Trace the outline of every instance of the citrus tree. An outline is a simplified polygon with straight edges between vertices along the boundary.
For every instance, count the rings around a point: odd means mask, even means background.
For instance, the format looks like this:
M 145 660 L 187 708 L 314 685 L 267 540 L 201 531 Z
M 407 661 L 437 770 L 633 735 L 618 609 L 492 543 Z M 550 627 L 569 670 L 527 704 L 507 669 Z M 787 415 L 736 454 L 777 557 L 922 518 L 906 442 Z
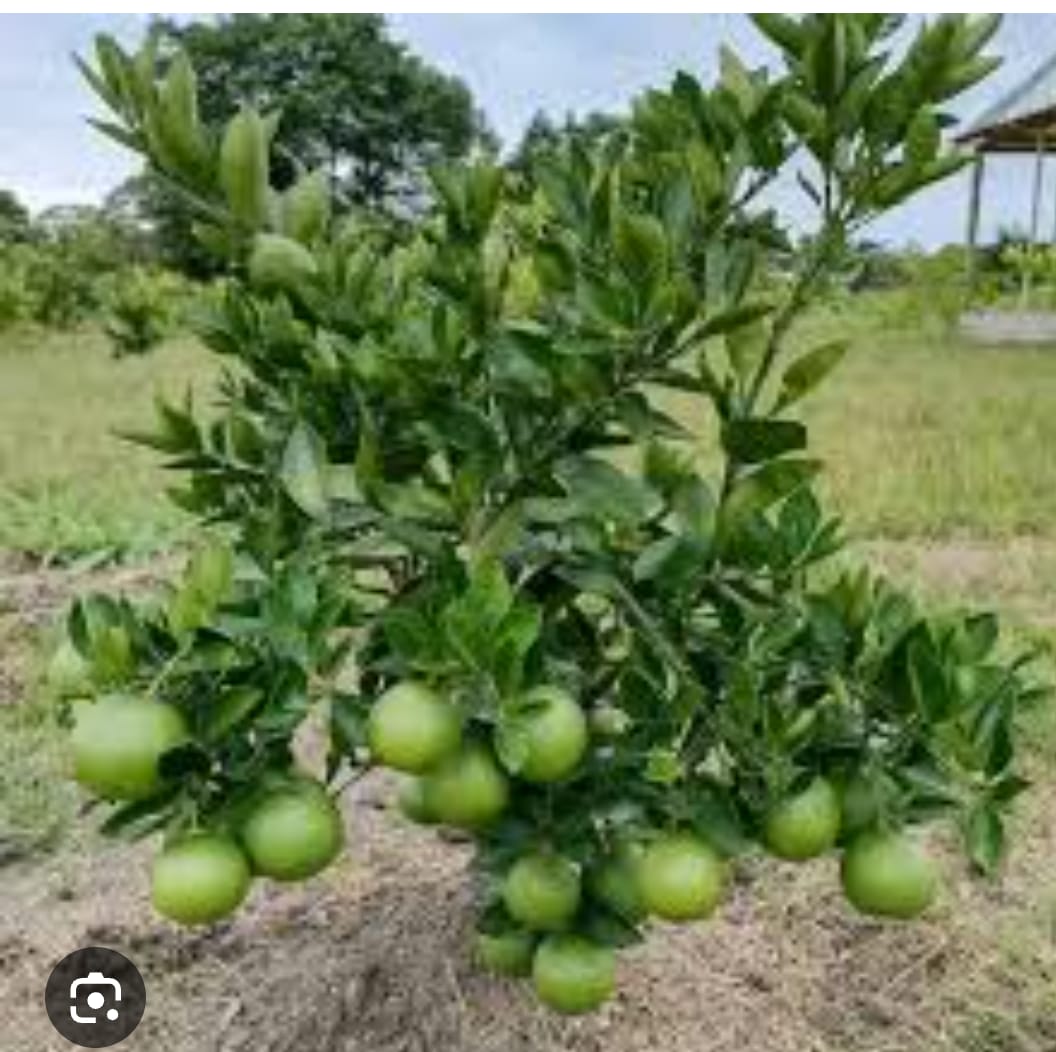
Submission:
M 105 311 L 103 326 L 110 341 L 114 356 L 118 358 L 145 354 L 156 348 L 173 328 L 179 317 L 182 299 L 187 298 L 184 284 L 175 273 L 134 266 L 112 277 L 102 296 Z
M 943 815 L 957 822 L 974 866 L 992 871 L 1003 852 L 1002 811 L 1025 785 L 1013 762 L 1016 713 L 1037 694 L 1020 660 L 1005 659 L 991 614 L 925 617 L 908 597 L 867 572 L 840 569 L 841 530 L 814 493 L 819 467 L 794 408 L 839 363 L 844 344 L 789 342 L 796 323 L 862 226 L 964 163 L 941 144 L 946 104 L 993 67 L 981 54 L 997 20 L 944 16 L 892 58 L 896 20 L 879 14 L 756 18 L 784 65 L 780 76 L 748 68 L 726 50 L 714 88 L 681 73 L 669 89 L 647 92 L 613 135 L 546 155 L 531 199 L 505 193 L 503 169 L 485 161 L 435 171 L 432 207 L 418 225 L 398 228 L 332 215 L 325 180 L 308 171 L 281 195 L 268 186 L 268 147 L 278 116 L 245 109 L 217 132 L 198 121 L 194 71 L 178 56 L 160 78 L 150 46 L 132 57 L 103 37 L 87 77 L 114 114 L 101 130 L 146 158 L 196 209 L 199 239 L 229 262 L 226 293 L 197 315 L 199 338 L 228 364 L 212 409 L 161 403 L 157 431 L 137 437 L 164 453 L 178 480 L 171 496 L 213 532 L 166 593 L 146 605 L 98 595 L 75 605 L 52 678 L 69 697 L 77 777 L 117 805 L 105 827 L 140 834 L 165 831 L 153 878 L 156 908 L 180 922 L 212 922 L 238 906 L 255 876 L 289 881 L 316 873 L 341 850 L 341 826 L 329 783 L 381 765 L 406 776 L 400 806 L 417 821 L 467 829 L 477 846 L 480 960 L 502 973 L 529 974 L 540 999 L 560 1012 L 590 1011 L 612 991 L 615 948 L 639 939 L 650 918 L 690 922 L 720 906 L 732 858 L 755 849 L 798 862 L 839 850 L 848 899 L 867 914 L 909 919 L 933 901 L 938 872 L 911 828 Z M 795 253 L 766 192 L 790 172 L 815 228 Z M 293 740 L 304 723 L 329 737 L 325 777 L 298 765 Z

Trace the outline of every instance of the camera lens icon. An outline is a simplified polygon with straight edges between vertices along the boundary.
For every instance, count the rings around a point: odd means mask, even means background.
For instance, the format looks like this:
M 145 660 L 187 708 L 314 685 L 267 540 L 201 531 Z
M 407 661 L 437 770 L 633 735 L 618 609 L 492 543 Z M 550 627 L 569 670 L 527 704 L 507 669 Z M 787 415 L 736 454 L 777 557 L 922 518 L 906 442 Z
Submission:
M 70 1009 L 71 1018 L 77 1023 L 96 1023 L 98 1018 L 80 1014 L 78 1010 L 78 990 L 83 986 L 108 986 L 114 1000 L 120 1002 L 122 994 L 120 981 L 106 976 L 102 972 L 95 971 L 73 981 L 70 986 L 70 996 L 72 1003 Z M 89 1009 L 97 1012 L 107 1002 L 107 996 L 99 990 L 93 990 L 86 996 L 86 1003 Z M 116 1007 L 110 1007 L 106 1013 L 106 1018 L 111 1021 L 117 1020 L 120 1013 Z
M 68 955 L 56 965 L 47 982 L 44 1001 L 48 1017 L 57 1031 L 74 1044 L 92 1048 L 108 1047 L 121 1041 L 134 1031 L 145 1011 L 146 993 L 142 977 L 133 963 L 119 952 L 103 947 L 86 947 Z

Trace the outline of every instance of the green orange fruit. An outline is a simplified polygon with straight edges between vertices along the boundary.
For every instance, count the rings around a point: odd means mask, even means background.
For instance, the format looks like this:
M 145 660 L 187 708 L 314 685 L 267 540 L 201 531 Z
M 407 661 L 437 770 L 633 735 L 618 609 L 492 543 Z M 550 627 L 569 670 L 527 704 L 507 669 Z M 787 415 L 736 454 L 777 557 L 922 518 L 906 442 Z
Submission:
M 782 801 L 767 815 L 764 825 L 764 838 L 767 846 L 773 854 L 785 860 L 802 861 L 822 855 L 833 847 L 839 834 L 841 821 L 840 799 L 833 785 L 826 779 L 818 777 L 799 793 Z
M 256 873 L 282 881 L 305 880 L 323 869 L 339 854 L 343 844 L 343 826 L 341 814 L 328 793 L 318 784 L 306 782 L 269 793 L 255 806 L 241 828 L 241 839 Z
M 153 903 L 158 912 L 172 920 L 188 925 L 212 923 L 229 915 L 242 903 L 250 887 L 251 877 L 249 862 L 234 840 L 224 836 L 204 833 L 192 835 L 167 847 L 156 857 L 153 868 L 152 889 Z
M 368 717 L 367 736 L 372 755 L 382 764 L 409 773 L 423 773 L 457 752 L 461 741 L 461 721 L 457 710 L 445 699 L 425 685 L 417 682 L 404 682 L 391 687 L 374 704 Z
M 703 919 L 714 911 L 722 897 L 725 881 L 725 866 L 721 858 L 707 842 L 691 834 L 677 833 L 662 836 L 646 846 L 638 866 L 638 877 L 642 898 L 648 911 L 662 919 L 677 921 Z
M 611 996 L 615 983 L 615 957 L 612 950 L 574 934 L 556 934 L 545 938 L 536 951 L 532 967 L 533 987 L 541 1002 L 550 1008 L 564 1014 L 580 1014 L 596 1010 Z
M 103 798 L 118 800 L 134 800 L 152 796 L 163 786 L 159 764 L 164 753 L 186 741 L 188 737 L 187 727 L 179 710 L 168 704 L 126 695 L 108 695 L 97 700 L 78 704 L 74 710 L 71 738 L 75 777 L 82 784 Z
M 934 900 L 938 891 L 939 879 L 936 865 L 914 840 L 901 833 L 875 832 L 862 834 L 852 841 L 844 853 L 841 871 L 843 886 L 848 899 L 859 911 L 871 915 L 896 919 L 912 919 L 924 912 Z

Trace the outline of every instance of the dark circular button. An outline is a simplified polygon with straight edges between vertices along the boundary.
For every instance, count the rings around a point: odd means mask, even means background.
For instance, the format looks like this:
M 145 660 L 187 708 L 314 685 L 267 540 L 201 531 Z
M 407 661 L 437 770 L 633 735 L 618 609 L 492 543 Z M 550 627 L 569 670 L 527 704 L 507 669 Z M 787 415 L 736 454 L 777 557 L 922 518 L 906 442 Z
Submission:
M 51 1023 L 63 1037 L 82 1047 L 101 1048 L 116 1044 L 129 1036 L 139 1024 L 146 1006 L 146 994 L 143 979 L 135 965 L 122 954 L 104 947 L 86 947 L 70 953 L 55 966 L 47 982 L 44 998 L 45 1008 Z

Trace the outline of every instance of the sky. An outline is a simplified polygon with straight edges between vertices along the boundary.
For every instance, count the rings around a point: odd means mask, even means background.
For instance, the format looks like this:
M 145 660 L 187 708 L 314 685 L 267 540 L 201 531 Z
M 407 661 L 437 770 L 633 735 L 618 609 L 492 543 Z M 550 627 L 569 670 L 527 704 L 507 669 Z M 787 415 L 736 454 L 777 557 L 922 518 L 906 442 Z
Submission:
M 556 117 L 597 109 L 619 112 L 646 86 L 667 83 L 678 69 L 687 69 L 707 81 L 714 72 L 719 44 L 729 44 L 753 65 L 773 58 L 742 15 L 405 15 L 390 15 L 392 34 L 434 65 L 463 78 L 505 145 L 512 146 L 533 114 L 540 109 Z M 82 84 L 69 56 L 89 51 L 93 34 L 106 30 L 131 45 L 142 36 L 146 22 L 137 15 L 0 15 L 0 186 L 13 190 L 35 211 L 59 203 L 95 203 L 136 168 L 134 158 L 93 131 L 83 120 L 96 107 Z M 1056 49 L 1056 15 L 1008 15 L 993 48 L 1007 60 L 997 74 L 965 98 L 958 115 L 970 119 L 1028 75 Z M 930 247 L 963 238 L 967 197 L 967 176 L 963 173 L 884 218 L 869 234 L 894 245 L 915 243 Z M 983 237 L 993 236 L 999 226 L 1028 224 L 1032 167 L 1029 158 L 988 160 L 983 213 Z M 1056 228 L 1056 160 L 1051 159 L 1043 201 L 1044 233 Z

